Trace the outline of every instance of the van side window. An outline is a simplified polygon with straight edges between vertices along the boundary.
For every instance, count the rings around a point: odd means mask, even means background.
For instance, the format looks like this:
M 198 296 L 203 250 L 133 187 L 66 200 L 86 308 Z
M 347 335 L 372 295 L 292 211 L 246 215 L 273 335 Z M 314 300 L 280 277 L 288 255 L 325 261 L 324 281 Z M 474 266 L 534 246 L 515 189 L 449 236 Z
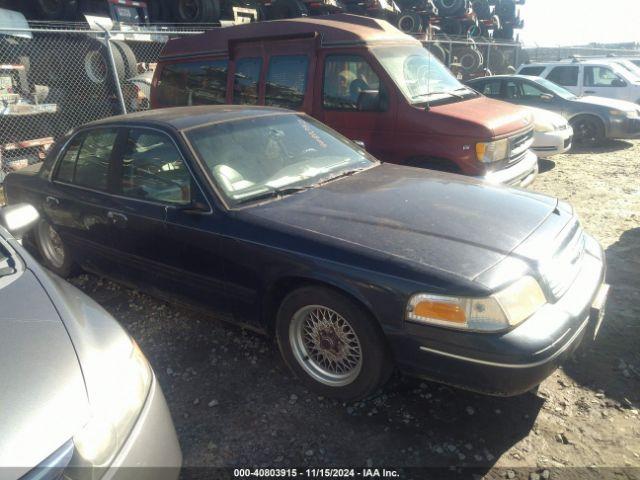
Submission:
M 307 83 L 308 57 L 305 55 L 283 55 L 271 57 L 268 70 L 266 82 L 265 101 L 265 105 L 296 109 L 302 107 Z
M 593 87 L 605 87 L 620 86 L 624 81 L 615 73 L 610 68 L 599 66 L 584 66 L 584 86 Z M 618 80 L 617 85 L 613 85 L 616 80 Z
M 384 88 L 376 74 L 367 62 L 359 56 L 351 55 L 330 55 L 325 58 L 323 93 L 323 107 L 329 109 L 367 111 L 380 111 L 386 108 L 383 101 L 385 97 Z
M 558 66 L 553 68 L 547 77 L 548 80 L 562 86 L 577 86 L 578 82 L 579 68 L 578 66 Z
M 184 106 L 214 104 L 226 104 L 227 60 L 216 60 L 214 61 L 205 61 L 178 63 L 165 65 L 162 69 L 158 85 L 158 99 L 160 104 L 164 106 Z
M 236 61 L 236 69 L 234 77 L 233 96 L 233 104 L 257 104 L 258 100 L 258 84 L 262 63 L 262 58 L 241 58 Z
M 149 130 L 135 128 L 130 130 L 122 160 L 121 190 L 123 195 L 130 197 L 172 204 L 188 204 L 191 199 L 191 177 L 175 145 L 166 134 Z

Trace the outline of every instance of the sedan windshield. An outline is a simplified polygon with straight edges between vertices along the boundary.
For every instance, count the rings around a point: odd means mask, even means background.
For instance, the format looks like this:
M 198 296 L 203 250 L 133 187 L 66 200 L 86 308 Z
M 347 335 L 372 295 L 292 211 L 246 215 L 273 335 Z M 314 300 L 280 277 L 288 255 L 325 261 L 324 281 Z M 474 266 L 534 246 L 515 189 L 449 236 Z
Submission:
M 376 165 L 377 161 L 358 146 L 316 121 L 298 114 L 277 114 L 233 121 L 197 128 L 188 132 L 187 137 L 213 180 L 232 204 L 243 203 L 263 198 L 278 197 L 311 187 L 323 182 Z
M 567 99 L 573 99 L 577 97 L 573 93 L 554 83 L 546 79 L 539 77 L 535 79 L 536 83 L 562 98 Z
M 444 65 L 423 47 L 416 45 L 405 45 L 407 46 L 379 47 L 373 49 L 373 53 L 403 93 L 410 103 L 416 104 L 443 98 L 459 98 L 465 96 L 477 96 L 475 92 L 461 84 Z

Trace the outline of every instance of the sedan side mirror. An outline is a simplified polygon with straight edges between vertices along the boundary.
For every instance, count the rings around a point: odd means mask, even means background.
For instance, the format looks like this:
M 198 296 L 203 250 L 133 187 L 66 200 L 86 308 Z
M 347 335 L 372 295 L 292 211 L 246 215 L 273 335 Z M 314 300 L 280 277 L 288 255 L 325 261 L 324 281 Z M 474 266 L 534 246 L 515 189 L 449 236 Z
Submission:
M 552 100 L 553 100 L 554 96 L 551 94 L 544 93 L 540 95 L 540 99 L 544 101 L 548 102 Z
M 192 202 L 174 207 L 177 211 L 182 212 L 186 214 L 205 214 L 210 212 L 209 206 L 202 201 L 194 200 Z
M 39 218 L 39 213 L 32 205 L 25 203 L 11 205 L 0 209 L 0 224 L 16 238 L 19 239 L 36 224 Z

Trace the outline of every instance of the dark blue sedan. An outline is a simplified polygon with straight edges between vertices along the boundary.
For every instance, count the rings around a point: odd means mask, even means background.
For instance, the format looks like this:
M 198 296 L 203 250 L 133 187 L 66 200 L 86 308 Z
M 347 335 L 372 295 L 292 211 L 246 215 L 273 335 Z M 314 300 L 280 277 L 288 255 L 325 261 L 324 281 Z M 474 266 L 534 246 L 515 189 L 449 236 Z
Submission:
M 394 368 L 449 384 L 497 395 L 516 395 L 535 387 L 567 357 L 587 334 L 592 338 L 598 329 L 606 296 L 604 253 L 598 243 L 582 229 L 570 206 L 552 197 L 492 185 L 461 176 L 380 163 L 355 144 L 303 114 L 279 109 L 233 106 L 160 109 L 103 120 L 81 127 L 56 144 L 41 169 L 10 174 L 5 183 L 9 202 L 29 202 L 40 210 L 42 219 L 33 238 L 47 267 L 67 276 L 79 266 L 169 298 L 188 301 L 196 307 L 227 314 L 234 321 L 275 336 L 284 359 L 298 377 L 321 394 L 347 400 L 366 396 L 385 382 Z

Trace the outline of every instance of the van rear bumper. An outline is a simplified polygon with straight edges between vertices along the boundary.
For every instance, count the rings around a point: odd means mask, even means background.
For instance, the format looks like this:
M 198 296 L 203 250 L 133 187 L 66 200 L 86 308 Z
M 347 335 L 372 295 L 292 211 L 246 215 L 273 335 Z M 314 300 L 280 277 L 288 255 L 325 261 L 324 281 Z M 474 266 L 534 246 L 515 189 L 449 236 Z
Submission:
M 529 150 L 526 153 L 523 159 L 515 164 L 506 168 L 492 172 L 486 174 L 480 178 L 491 183 L 501 184 L 520 187 L 525 187 L 531 184 L 535 179 L 538 173 L 538 159 L 535 153 Z

